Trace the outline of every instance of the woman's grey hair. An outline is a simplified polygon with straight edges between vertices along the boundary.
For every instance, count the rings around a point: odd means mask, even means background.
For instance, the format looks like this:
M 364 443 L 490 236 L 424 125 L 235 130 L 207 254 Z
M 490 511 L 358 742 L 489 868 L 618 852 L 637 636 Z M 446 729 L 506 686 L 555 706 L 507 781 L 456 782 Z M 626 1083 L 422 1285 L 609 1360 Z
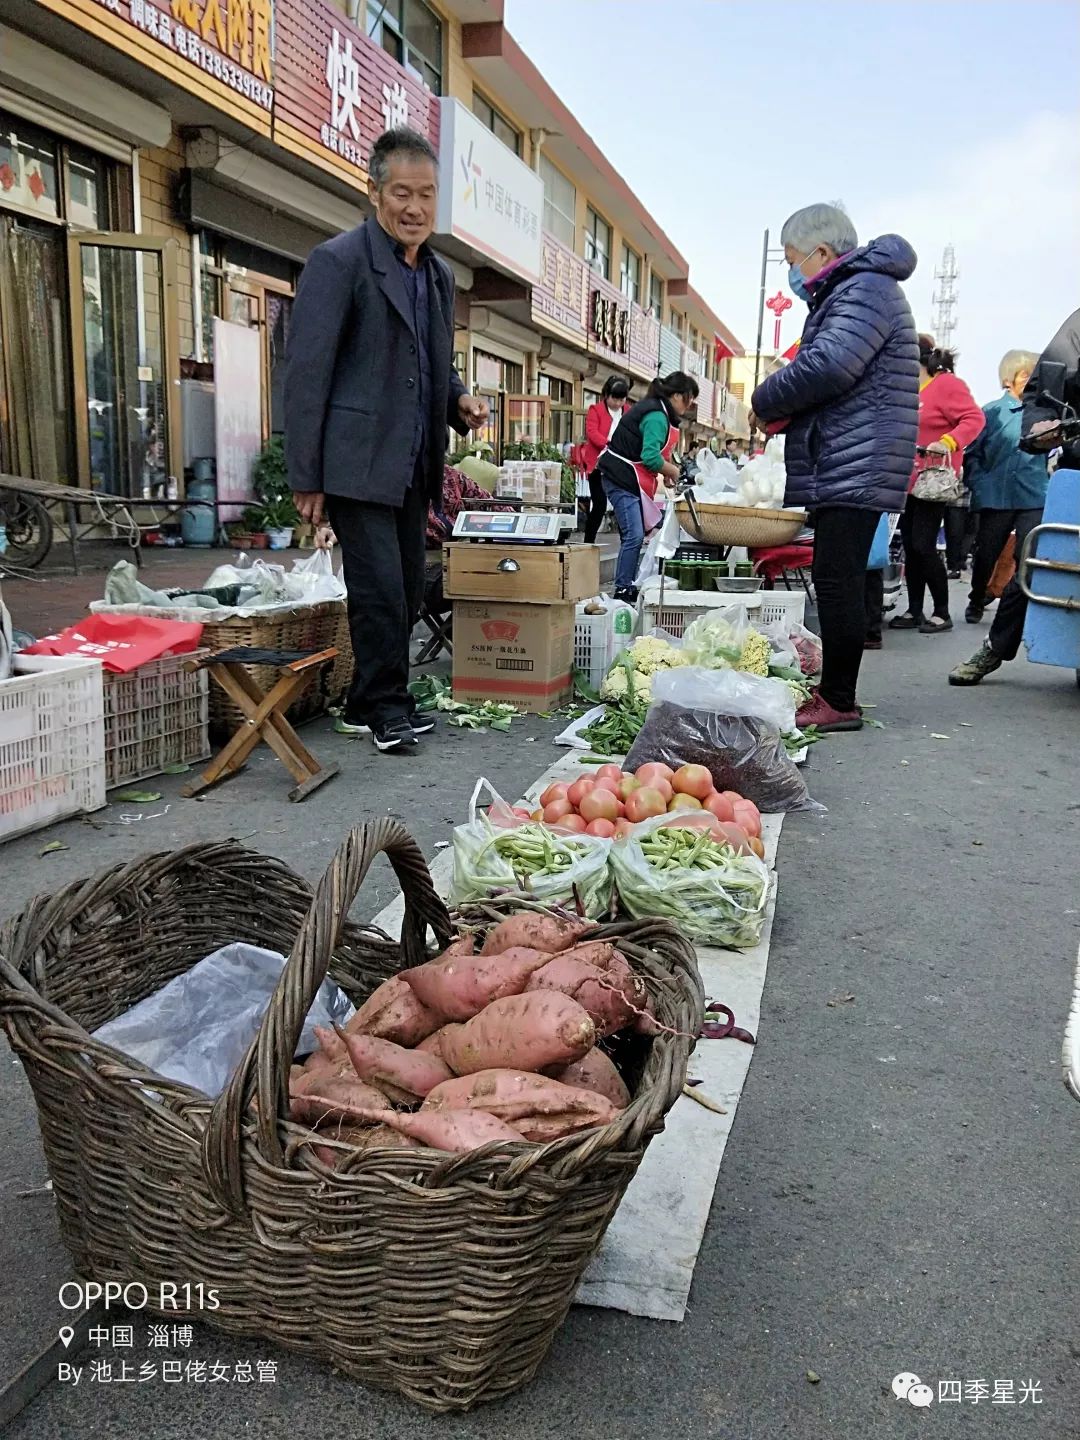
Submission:
M 1005 387 L 1011 386 L 1017 374 L 1023 371 L 1032 372 L 1038 362 L 1038 356 L 1032 352 L 1020 349 L 1012 349 L 1005 354 L 999 364 L 998 370 L 1000 383 Z
M 780 236 L 782 246 L 791 246 L 804 257 L 820 246 L 825 246 L 839 256 L 856 248 L 858 244 L 857 233 L 848 215 L 836 205 L 817 204 L 805 207 L 793 213 L 784 223 Z
M 382 133 L 372 147 L 369 158 L 369 177 L 377 190 L 382 190 L 389 178 L 390 160 L 397 155 L 404 155 L 412 159 L 425 159 L 430 161 L 435 169 L 437 180 L 439 163 L 437 153 L 429 141 L 417 132 L 406 127 L 399 127 Z

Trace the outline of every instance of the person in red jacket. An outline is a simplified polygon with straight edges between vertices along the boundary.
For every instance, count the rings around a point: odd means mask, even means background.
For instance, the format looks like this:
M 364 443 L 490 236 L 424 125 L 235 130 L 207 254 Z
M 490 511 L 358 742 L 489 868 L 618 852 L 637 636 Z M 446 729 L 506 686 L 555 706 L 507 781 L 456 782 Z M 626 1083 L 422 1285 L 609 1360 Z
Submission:
M 951 467 L 960 475 L 964 449 L 978 437 L 985 425 L 985 416 L 965 383 L 954 375 L 955 359 L 951 351 L 938 348 L 930 335 L 919 334 L 920 377 L 918 447 L 926 452 L 929 462 Z M 900 522 L 904 548 L 908 611 L 890 621 L 890 629 L 917 629 L 924 634 L 937 634 L 951 629 L 948 579 L 945 564 L 937 549 L 938 534 L 949 507 L 943 502 L 920 499 L 909 493 Z M 927 588 L 933 603 L 933 614 L 927 618 L 923 607 Z M 914 485 L 921 466 L 918 461 L 910 483 Z
M 584 533 L 585 543 L 595 543 L 607 506 L 607 499 L 598 468 L 599 458 L 625 411 L 629 409 L 629 383 L 624 377 L 612 376 L 604 383 L 600 401 L 590 406 L 586 416 L 586 439 L 583 449 L 583 461 L 589 484 L 590 502 Z

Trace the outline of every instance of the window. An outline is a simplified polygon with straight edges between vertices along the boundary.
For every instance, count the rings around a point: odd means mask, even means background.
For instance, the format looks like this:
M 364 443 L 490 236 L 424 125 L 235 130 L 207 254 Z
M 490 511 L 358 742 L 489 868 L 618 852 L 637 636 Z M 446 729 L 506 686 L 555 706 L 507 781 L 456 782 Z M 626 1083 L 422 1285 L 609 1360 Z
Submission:
M 622 258 L 620 268 L 620 288 L 623 294 L 633 303 L 639 303 L 641 291 L 641 259 L 631 248 L 623 243 L 622 250 Z
M 521 134 L 503 115 L 480 94 L 474 90 L 472 106 L 474 115 L 504 144 L 520 158 L 521 152 Z
M 573 405 L 573 384 L 556 377 L 541 375 L 538 380 L 538 394 L 549 397 L 554 405 L 565 406 Z
M 414 73 L 436 94 L 442 94 L 443 47 L 441 19 L 421 0 L 367 0 L 367 34 L 400 64 Z
M 539 169 L 544 188 L 544 228 L 570 249 L 574 249 L 576 242 L 576 190 L 574 185 L 541 153 Z
M 673 309 L 670 318 L 670 327 L 681 340 L 684 335 L 684 317 L 682 313 Z
M 663 319 L 663 279 L 654 271 L 650 274 L 649 295 L 649 304 L 654 316 L 658 321 Z
M 611 248 L 612 236 L 611 227 L 589 206 L 587 210 L 586 219 L 585 250 L 584 257 L 587 263 L 606 279 L 611 280 Z

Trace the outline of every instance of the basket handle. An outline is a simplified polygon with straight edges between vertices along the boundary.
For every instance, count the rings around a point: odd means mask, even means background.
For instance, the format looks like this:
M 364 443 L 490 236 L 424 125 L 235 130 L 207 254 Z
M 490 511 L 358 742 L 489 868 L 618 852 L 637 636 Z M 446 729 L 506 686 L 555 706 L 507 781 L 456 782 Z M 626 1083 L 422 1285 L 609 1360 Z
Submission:
M 405 902 L 401 947 L 406 965 L 422 964 L 427 957 L 426 936 L 429 925 L 443 948 L 454 934 L 449 912 L 434 888 L 423 854 L 404 826 L 395 820 L 381 819 L 352 829 L 316 887 L 310 906 L 268 1006 L 256 1038 L 212 1108 L 202 1143 L 202 1161 L 211 1194 L 218 1204 L 238 1215 L 244 1210 L 245 1118 L 253 1097 L 258 1100 L 257 1148 L 263 1162 L 280 1167 L 285 1161 L 278 1126 L 289 1114 L 289 1071 L 306 1016 L 323 981 L 350 908 L 375 857 L 385 852 L 401 885 Z

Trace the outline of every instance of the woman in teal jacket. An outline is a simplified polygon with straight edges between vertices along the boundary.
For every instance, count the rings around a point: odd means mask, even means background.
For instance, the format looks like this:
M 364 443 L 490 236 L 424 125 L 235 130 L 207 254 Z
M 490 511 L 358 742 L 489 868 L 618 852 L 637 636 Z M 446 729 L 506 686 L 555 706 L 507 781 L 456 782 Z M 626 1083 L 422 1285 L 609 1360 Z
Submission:
M 999 364 L 999 376 L 1005 393 L 985 407 L 986 427 L 964 453 L 964 479 L 971 492 L 971 509 L 978 514 L 978 531 L 972 567 L 972 585 L 965 617 L 970 624 L 980 622 L 988 602 L 986 591 L 992 571 L 1010 535 L 1015 529 L 1017 550 L 1030 529 L 1040 521 L 1048 485 L 1047 456 L 1020 451 L 1023 390 L 1039 357 L 1025 350 L 1009 350 Z

